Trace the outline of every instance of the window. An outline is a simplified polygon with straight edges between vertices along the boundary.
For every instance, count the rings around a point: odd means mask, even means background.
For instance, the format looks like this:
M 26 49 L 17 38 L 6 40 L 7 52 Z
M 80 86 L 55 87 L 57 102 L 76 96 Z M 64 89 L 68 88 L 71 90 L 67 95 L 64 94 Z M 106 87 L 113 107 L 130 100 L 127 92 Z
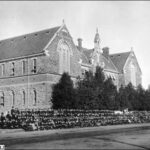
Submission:
M 4 93 L 2 91 L 0 94 L 0 105 L 4 107 Z
M 23 105 L 25 105 L 25 91 L 22 92 Z
M 14 69 L 15 65 L 13 61 L 12 63 L 11 74 L 13 77 L 14 75 L 15 71 L 15 67 Z
M 60 44 L 59 47 L 59 71 L 61 75 L 63 73 L 66 72 L 70 73 L 70 51 L 69 46 L 65 43 L 64 42 Z
M 37 72 L 37 64 L 36 59 L 33 59 L 33 68 L 32 72 L 35 73 Z
M 25 73 L 25 60 L 23 60 L 22 63 L 22 71 L 24 75 Z
M 12 92 L 12 104 L 14 107 L 15 103 L 15 94 L 13 90 Z
M 1 69 L 2 67 L 2 76 L 6 75 L 5 74 L 5 64 L 2 64 Z
M 33 90 L 33 105 L 36 105 L 37 103 L 37 95 L 36 90 Z

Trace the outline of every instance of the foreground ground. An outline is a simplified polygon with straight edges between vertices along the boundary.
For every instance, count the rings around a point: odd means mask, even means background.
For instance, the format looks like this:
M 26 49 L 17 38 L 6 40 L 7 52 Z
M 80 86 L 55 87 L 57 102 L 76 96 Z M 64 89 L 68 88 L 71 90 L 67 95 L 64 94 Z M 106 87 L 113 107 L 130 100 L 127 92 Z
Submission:
M 7 150 L 8 149 L 150 149 L 150 124 L 137 124 L 133 125 L 123 125 L 109 126 L 105 126 L 90 128 L 84 128 L 53 130 L 45 131 L 27 132 L 5 133 L 1 133 L 0 136 L 0 144 L 5 144 Z

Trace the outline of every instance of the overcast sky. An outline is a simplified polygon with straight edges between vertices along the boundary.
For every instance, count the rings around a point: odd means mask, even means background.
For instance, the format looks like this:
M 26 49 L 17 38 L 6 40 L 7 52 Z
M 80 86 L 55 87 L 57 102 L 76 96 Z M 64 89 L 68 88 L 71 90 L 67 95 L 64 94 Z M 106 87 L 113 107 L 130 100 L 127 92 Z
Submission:
M 116 53 L 121 52 L 130 51 L 132 46 L 135 53 L 142 71 L 143 86 L 147 88 L 150 83 L 150 70 L 148 66 L 150 65 L 150 1 L 105 1 L 54 1 L 18 1 L 0 1 L 0 39 L 4 39 L 15 36 L 32 32 L 49 28 L 56 26 L 60 26 L 62 24 L 62 20 L 64 19 L 68 29 L 76 45 L 77 38 L 80 37 L 83 39 L 83 46 L 89 48 L 93 48 L 94 44 L 93 41 L 97 26 L 98 27 L 101 39 L 101 47 L 108 46 L 110 49 L 110 53 Z

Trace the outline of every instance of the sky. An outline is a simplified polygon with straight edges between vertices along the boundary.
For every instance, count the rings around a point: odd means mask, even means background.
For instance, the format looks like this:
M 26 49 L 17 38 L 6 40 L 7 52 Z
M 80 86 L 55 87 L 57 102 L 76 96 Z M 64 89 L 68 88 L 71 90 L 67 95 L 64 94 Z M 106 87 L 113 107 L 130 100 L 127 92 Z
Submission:
M 62 25 L 63 18 L 67 27 L 72 37 L 75 44 L 77 44 L 77 38 L 83 38 L 83 47 L 89 48 L 93 48 L 94 44 L 94 37 L 96 32 L 96 28 L 98 28 L 101 40 L 101 47 L 108 46 L 110 49 L 110 53 L 116 53 L 130 51 L 132 46 L 142 71 L 142 83 L 143 87 L 147 89 L 148 85 L 150 85 L 150 70 L 148 66 L 150 65 L 150 1 L 0 1 L 0 40 L 20 35 L 53 27 Z

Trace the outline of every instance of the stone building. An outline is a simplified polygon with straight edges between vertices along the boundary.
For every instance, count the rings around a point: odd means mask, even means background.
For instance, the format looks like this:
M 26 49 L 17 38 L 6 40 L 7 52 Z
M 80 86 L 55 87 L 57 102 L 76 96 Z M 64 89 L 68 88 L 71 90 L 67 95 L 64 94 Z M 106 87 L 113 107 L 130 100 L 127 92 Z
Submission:
M 125 85 L 131 82 L 136 86 L 141 83 L 141 71 L 134 53 L 133 51 L 117 54 L 109 54 L 109 49 L 106 47 L 101 50 L 100 43 L 100 36 L 97 30 L 94 40 L 94 49 L 87 49 L 82 47 L 82 40 L 78 38 L 78 46 L 75 45 L 71 36 L 64 22 L 63 25 L 56 27 L 37 32 L 16 37 L 0 41 L 0 111 L 6 111 L 10 110 L 13 106 L 19 108 L 43 108 L 52 106 L 50 99 L 51 99 L 52 85 L 57 82 L 60 78 L 63 72 L 68 72 L 74 82 L 78 76 L 82 76 L 86 70 L 90 70 L 95 71 L 95 67 L 99 65 L 104 68 L 104 72 L 107 77 L 111 77 L 118 88 L 121 84 Z

